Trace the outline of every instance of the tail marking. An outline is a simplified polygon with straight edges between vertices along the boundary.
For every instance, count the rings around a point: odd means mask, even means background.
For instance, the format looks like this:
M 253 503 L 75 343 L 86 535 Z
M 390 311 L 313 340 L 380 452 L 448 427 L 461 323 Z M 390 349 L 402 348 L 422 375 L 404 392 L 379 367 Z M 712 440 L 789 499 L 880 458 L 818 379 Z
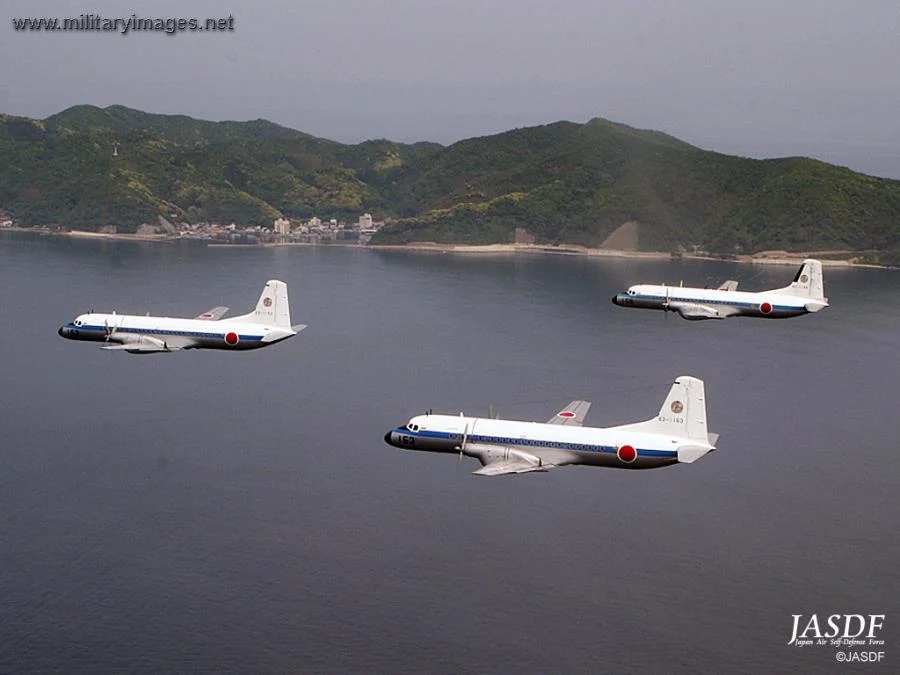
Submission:
M 236 317 L 231 320 L 240 320 L 248 322 L 291 329 L 290 312 L 287 290 L 287 286 L 284 282 L 277 280 L 268 280 L 259 298 L 254 311 L 240 317 Z

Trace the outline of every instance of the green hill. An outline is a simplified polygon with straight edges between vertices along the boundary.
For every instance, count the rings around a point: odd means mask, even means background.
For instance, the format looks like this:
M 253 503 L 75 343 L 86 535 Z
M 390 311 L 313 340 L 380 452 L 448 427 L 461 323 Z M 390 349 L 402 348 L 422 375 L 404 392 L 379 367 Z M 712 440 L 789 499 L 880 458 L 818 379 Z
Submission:
M 752 160 L 701 150 L 669 136 L 596 119 L 584 125 L 560 123 L 458 142 L 438 155 L 403 187 L 420 212 L 385 231 L 378 241 L 507 241 L 512 228 L 519 224 L 534 232 L 539 242 L 598 245 L 623 222 L 634 221 L 640 224 L 640 248 L 647 250 L 669 250 L 681 245 L 701 245 L 716 252 L 751 252 L 768 249 L 803 250 L 826 249 L 889 249 L 900 244 L 900 181 L 875 178 L 809 159 Z
M 246 122 L 210 122 L 179 116 L 149 114 L 119 106 L 77 106 L 41 121 L 0 115 L 0 207 L 23 225 L 58 225 L 90 229 L 112 223 L 127 231 L 160 215 L 177 220 L 269 224 L 276 216 L 356 219 L 363 210 L 392 221 L 372 243 L 442 242 L 451 243 L 509 242 L 516 227 L 528 228 L 538 242 L 598 245 L 623 222 L 638 222 L 639 245 L 642 250 L 667 250 L 696 245 L 722 254 L 770 249 L 801 250 L 838 249 L 900 251 L 900 181 L 871 177 L 807 158 L 752 160 L 702 150 L 660 132 L 639 130 L 597 118 L 583 125 L 563 122 L 461 141 L 447 147 L 431 143 L 403 144 L 383 140 L 347 145 L 321 139 L 262 120 Z

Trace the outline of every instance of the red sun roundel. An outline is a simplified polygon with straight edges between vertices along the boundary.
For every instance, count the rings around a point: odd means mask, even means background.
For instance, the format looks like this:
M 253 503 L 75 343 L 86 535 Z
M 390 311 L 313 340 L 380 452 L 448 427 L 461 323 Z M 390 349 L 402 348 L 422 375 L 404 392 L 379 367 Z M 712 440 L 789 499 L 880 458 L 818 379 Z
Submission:
M 564 410 L 564 411 L 559 412 L 557 416 L 559 417 L 566 418 L 572 418 L 576 416 L 577 415 L 573 412 L 568 410 Z
M 771 313 L 773 308 L 771 304 L 768 302 L 763 302 L 760 306 L 760 310 L 762 314 L 767 314 Z
M 234 332 L 228 332 L 224 337 L 224 339 L 227 344 L 232 346 L 237 344 L 239 341 L 238 335 Z
M 628 445 L 624 445 L 619 447 L 617 451 L 617 455 L 620 460 L 625 463 L 630 463 L 634 462 L 637 457 L 637 452 L 634 447 Z

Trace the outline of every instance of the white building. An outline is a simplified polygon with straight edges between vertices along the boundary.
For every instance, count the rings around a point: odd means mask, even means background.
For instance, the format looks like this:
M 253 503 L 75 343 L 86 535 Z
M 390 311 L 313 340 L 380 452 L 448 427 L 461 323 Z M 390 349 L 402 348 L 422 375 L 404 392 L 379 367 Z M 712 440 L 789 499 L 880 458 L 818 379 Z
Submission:
M 364 213 L 358 220 L 358 230 L 369 230 L 373 229 L 373 219 L 370 213 Z
M 274 230 L 275 234 L 282 235 L 286 235 L 290 234 L 290 221 L 285 218 L 277 218 L 274 222 Z

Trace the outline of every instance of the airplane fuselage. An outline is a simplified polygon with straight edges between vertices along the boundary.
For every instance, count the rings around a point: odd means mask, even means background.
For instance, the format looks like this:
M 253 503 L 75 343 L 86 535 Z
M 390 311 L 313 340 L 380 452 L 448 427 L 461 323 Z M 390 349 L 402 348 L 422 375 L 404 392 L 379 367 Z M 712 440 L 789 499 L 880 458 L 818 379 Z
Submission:
M 292 336 L 296 333 L 289 328 L 228 320 L 215 321 L 194 319 L 99 313 L 86 313 L 58 329 L 59 335 L 69 339 L 139 346 L 142 341 L 157 341 L 172 349 L 190 349 L 199 348 L 233 350 L 245 350 L 259 348 Z
M 520 451 L 555 466 L 578 464 L 628 469 L 647 469 L 668 466 L 678 462 L 677 447 L 680 439 L 666 435 L 632 431 L 626 429 L 573 426 L 569 427 L 542 423 L 467 417 L 435 414 L 413 417 L 407 425 L 397 427 L 385 434 L 384 440 L 389 444 L 403 449 L 448 453 L 460 453 L 477 458 L 488 454 L 487 459 L 502 461 L 504 453 Z
M 679 311 L 686 319 L 723 318 L 727 316 L 750 316 L 766 318 L 788 318 L 817 311 L 827 306 L 827 302 L 807 297 L 801 297 L 775 291 L 752 292 L 655 285 L 637 285 L 629 288 L 627 292 L 617 294 L 613 299 L 614 304 L 625 307 Z M 710 315 L 704 317 L 703 312 L 708 310 Z

